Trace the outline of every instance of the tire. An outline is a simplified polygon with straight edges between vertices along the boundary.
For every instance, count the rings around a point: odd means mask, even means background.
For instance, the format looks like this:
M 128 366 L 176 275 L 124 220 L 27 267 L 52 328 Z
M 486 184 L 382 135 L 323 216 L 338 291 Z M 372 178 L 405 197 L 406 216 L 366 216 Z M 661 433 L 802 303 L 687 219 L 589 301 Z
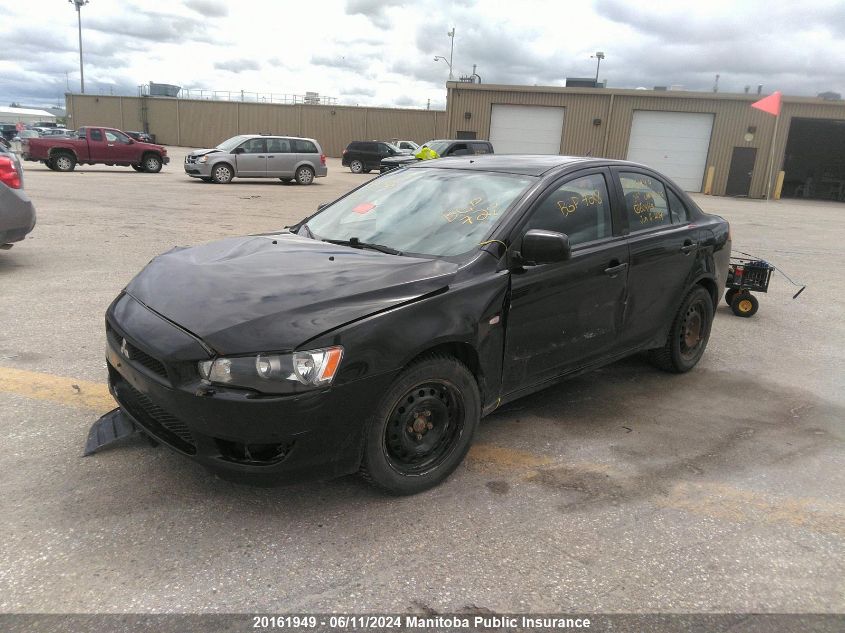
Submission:
M 50 160 L 52 161 L 56 171 L 65 172 L 73 171 L 77 163 L 75 156 L 71 153 L 63 152 L 54 155 Z
M 732 303 L 733 299 L 739 291 L 739 289 L 731 288 L 725 293 L 724 298 L 725 302 L 729 307 Z
M 232 167 L 225 163 L 219 163 L 212 168 L 212 175 L 211 177 L 213 182 L 219 184 L 226 184 L 230 183 L 234 175 Z
M 706 348 L 712 325 L 714 309 L 711 294 L 704 288 L 696 285 L 685 297 L 672 323 L 666 343 L 663 347 L 651 350 L 649 355 L 652 363 L 662 370 L 674 373 L 683 373 L 689 371 L 698 363 Z
M 368 174 L 373 170 L 369 169 L 364 169 L 363 172 L 364 174 Z
M 314 177 L 314 171 L 311 167 L 307 166 L 302 166 L 297 169 L 295 174 L 295 178 L 298 184 L 303 185 L 309 185 L 313 183 Z
M 48 169 L 55 171 L 57 171 L 57 169 L 51 157 L 51 159 L 44 161 L 44 163 Z
M 734 314 L 740 317 L 749 318 L 758 312 L 759 302 L 750 292 L 744 292 L 734 296 L 731 304 L 731 308 Z
M 364 166 L 361 160 L 356 159 L 351 161 L 349 166 L 352 173 L 359 174 L 364 172 Z
M 363 456 L 360 474 L 366 481 L 394 495 L 415 494 L 436 486 L 449 476 L 464 459 L 480 420 L 481 406 L 478 386 L 472 373 L 455 358 L 444 356 L 430 356 L 406 368 L 390 387 L 367 424 Z
M 157 173 L 161 171 L 163 163 L 162 162 L 161 157 L 156 154 L 148 154 L 143 157 L 142 164 L 143 170 L 148 173 Z
M 293 181 L 293 179 L 291 178 L 283 177 L 278 179 L 280 180 L 280 181 L 286 184 L 287 184 Z
M 143 167 L 141 165 L 137 165 L 133 164 L 131 165 L 130 165 L 133 170 L 137 172 L 143 172 L 145 171 Z
M 211 183 L 213 179 L 210 177 L 200 177 L 200 180 L 207 183 Z

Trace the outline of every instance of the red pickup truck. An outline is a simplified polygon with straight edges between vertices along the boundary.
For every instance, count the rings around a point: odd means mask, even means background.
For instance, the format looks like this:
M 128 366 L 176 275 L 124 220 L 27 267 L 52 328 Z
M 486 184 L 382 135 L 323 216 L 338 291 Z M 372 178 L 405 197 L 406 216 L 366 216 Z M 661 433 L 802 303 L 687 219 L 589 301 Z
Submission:
M 76 138 L 54 138 L 48 137 L 24 139 L 21 143 L 21 156 L 24 160 L 42 162 L 52 170 L 68 172 L 73 170 L 77 164 L 98 164 L 131 166 L 135 170 L 141 172 L 157 173 L 169 160 L 166 149 L 159 145 L 136 141 L 123 132 L 112 128 L 94 127 L 80 127 L 76 134 Z

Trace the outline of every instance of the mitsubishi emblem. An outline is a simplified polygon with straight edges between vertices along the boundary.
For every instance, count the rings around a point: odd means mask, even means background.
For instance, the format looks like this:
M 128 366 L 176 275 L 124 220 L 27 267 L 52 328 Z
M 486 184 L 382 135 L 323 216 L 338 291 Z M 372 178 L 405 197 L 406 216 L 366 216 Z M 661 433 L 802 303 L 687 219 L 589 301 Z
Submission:
M 126 339 L 124 338 L 123 337 L 120 348 L 120 352 L 125 358 L 130 359 L 130 353 L 128 348 Z

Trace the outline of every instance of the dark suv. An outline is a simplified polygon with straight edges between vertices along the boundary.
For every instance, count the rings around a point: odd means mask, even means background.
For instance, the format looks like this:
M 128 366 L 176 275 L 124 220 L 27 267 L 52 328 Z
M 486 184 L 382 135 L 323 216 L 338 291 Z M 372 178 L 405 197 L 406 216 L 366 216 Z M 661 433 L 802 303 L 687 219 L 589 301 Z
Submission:
M 342 165 L 349 168 L 354 173 L 367 173 L 375 169 L 379 169 L 382 159 L 401 156 L 413 158 L 409 152 L 402 150 L 388 142 L 382 141 L 352 141 L 343 152 L 342 159 Z
M 481 140 L 431 140 L 424 144 L 422 148 L 428 148 L 437 153 L 439 157 L 453 157 L 471 155 L 494 154 L 493 145 L 489 141 Z M 416 162 L 418 159 L 413 155 L 389 157 L 382 160 L 379 166 L 381 173 Z

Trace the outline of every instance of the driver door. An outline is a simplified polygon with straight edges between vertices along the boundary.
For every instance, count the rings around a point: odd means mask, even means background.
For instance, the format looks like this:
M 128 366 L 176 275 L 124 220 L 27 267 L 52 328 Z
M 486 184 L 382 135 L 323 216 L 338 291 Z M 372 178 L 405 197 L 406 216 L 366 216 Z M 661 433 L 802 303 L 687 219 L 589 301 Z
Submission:
M 550 186 L 534 205 L 512 242 L 519 251 L 523 235 L 530 229 L 542 229 L 564 233 L 570 237 L 571 257 L 567 261 L 535 265 L 526 264 L 511 271 L 511 295 L 507 323 L 502 393 L 508 394 L 537 385 L 584 366 L 613 351 L 621 336 L 627 286 L 628 246 L 618 229 L 619 225 L 609 193 L 610 172 L 604 168 L 567 176 Z
M 267 173 L 266 139 L 262 138 L 252 138 L 241 144 L 238 149 L 244 150 L 238 153 L 236 159 L 236 169 L 238 177 L 265 177 Z

